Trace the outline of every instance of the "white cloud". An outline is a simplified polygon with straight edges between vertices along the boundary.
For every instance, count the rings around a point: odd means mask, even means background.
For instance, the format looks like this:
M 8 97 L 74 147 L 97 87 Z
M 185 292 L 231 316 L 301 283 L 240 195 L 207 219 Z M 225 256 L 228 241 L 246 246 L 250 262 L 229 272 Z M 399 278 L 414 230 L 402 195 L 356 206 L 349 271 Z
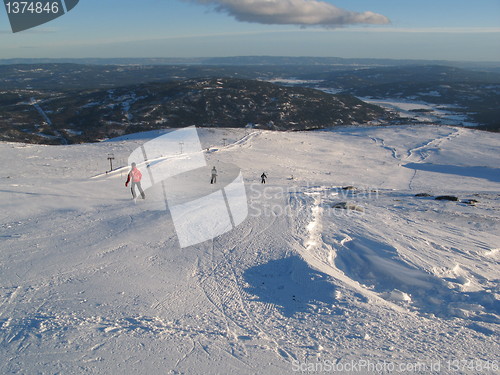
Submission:
M 210 5 L 214 6 L 216 11 L 229 14 L 239 21 L 266 24 L 289 24 L 305 26 L 318 25 L 329 27 L 341 26 L 353 24 L 386 24 L 390 23 L 389 19 L 382 15 L 368 11 L 360 13 L 344 10 L 324 1 L 310 0 L 184 0 L 206 5 Z

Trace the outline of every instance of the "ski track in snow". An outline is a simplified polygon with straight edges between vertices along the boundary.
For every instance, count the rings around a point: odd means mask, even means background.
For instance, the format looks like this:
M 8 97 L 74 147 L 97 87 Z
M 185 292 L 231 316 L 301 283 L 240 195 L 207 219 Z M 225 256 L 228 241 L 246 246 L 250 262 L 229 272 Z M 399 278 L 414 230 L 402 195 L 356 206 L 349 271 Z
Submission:
M 465 359 L 498 360 L 499 314 L 498 183 L 481 180 L 483 190 L 477 192 L 478 206 L 413 197 L 414 191 L 428 185 L 437 190 L 446 189 L 449 176 L 403 168 L 406 163 L 429 163 L 449 155 L 449 146 L 464 138 L 488 150 L 491 135 L 448 127 L 393 127 L 290 134 L 258 131 L 236 137 L 232 145 L 211 148 L 206 154 L 209 166 L 227 160 L 240 166 L 248 184 L 266 168 L 270 184 L 247 187 L 251 214 L 239 227 L 211 241 L 180 250 L 169 213 L 148 209 L 147 201 L 128 206 L 127 188 L 119 198 L 110 194 L 123 184 L 121 171 L 100 175 L 91 164 L 80 162 L 91 148 L 106 153 L 110 148 L 123 158 L 138 145 L 136 141 L 70 147 L 78 169 L 63 182 L 53 179 L 37 189 L 30 176 L 39 174 L 40 162 L 59 167 L 61 148 L 30 146 L 27 155 L 40 154 L 43 160 L 32 158 L 19 170 L 14 160 L 8 179 L 0 176 L 1 204 L 12 212 L 0 221 L 0 286 L 0 371 L 6 373 L 100 372 L 105 373 L 215 373 L 265 374 L 290 373 L 296 361 L 315 362 L 325 359 L 339 364 L 361 359 L 401 362 Z M 470 197 L 479 182 L 463 177 L 467 181 L 451 190 Z M 8 144 L 0 144 L 0 152 L 12 160 L 12 152 L 25 152 Z M 342 200 L 363 208 L 358 212 L 332 207 Z M 345 182 L 359 182 L 353 191 L 340 188 Z M 81 181 L 81 173 L 99 178 Z
M 377 137 L 370 137 L 373 142 L 391 153 L 394 159 L 399 161 L 399 165 L 410 162 L 423 163 L 432 154 L 440 151 L 440 146 L 446 142 L 450 142 L 455 138 L 460 136 L 464 132 L 459 128 L 448 128 L 450 131 L 444 134 L 426 141 L 410 149 L 398 152 L 398 146 L 393 146 L 387 145 L 385 140 Z M 413 190 L 413 182 L 417 175 L 418 171 L 416 168 L 408 184 L 409 190 Z M 406 151 L 406 155 L 403 158 L 402 154 Z
M 47 124 L 48 125 L 52 128 L 52 130 L 55 135 L 55 137 L 60 139 L 62 143 L 62 144 L 67 145 L 68 143 L 67 139 L 57 130 L 53 128 L 53 124 L 47 114 L 42 108 L 39 104 L 39 102 L 34 98 L 30 98 L 30 103 L 42 117 Z

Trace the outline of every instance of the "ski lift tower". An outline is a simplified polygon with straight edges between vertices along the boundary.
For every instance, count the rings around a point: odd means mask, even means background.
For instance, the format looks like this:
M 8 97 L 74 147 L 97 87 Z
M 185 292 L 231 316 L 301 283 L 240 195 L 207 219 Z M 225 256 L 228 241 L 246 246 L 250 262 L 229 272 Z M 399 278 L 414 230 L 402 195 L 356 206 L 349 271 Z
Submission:
M 107 159 L 109 160 L 110 164 L 110 173 L 113 169 L 113 161 L 115 158 L 113 153 L 109 153 Z

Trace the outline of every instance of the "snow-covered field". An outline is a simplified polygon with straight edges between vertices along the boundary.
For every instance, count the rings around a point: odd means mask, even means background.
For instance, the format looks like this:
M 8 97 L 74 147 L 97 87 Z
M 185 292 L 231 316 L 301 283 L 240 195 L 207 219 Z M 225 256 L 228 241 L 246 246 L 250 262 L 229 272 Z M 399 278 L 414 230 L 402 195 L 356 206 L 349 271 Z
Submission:
M 427 126 L 346 128 L 306 133 L 286 133 L 243 130 L 198 130 L 208 167 L 184 186 L 164 185 L 193 196 L 204 196 L 225 186 L 236 165 L 244 176 L 249 206 L 247 219 L 232 231 L 197 245 L 181 249 L 170 212 L 158 209 L 149 198 L 134 203 L 124 184 L 128 167 L 106 174 L 108 153 L 115 154 L 115 166 L 124 166 L 131 152 L 159 132 L 94 144 L 66 146 L 46 146 L 0 143 L 2 162 L 0 181 L 0 373 L 39 374 L 93 373 L 112 374 L 275 374 L 327 372 L 346 373 L 497 374 L 500 357 L 500 135 L 459 128 Z M 438 201 L 431 197 L 414 197 L 418 193 L 457 196 L 460 201 Z M 209 184 L 211 166 L 219 169 L 219 183 L 213 187 Z M 259 177 L 265 170 L 269 183 L 261 186 Z
M 423 123 L 446 124 L 444 125 L 475 127 L 479 125 L 477 123 L 470 121 L 469 115 L 459 111 L 459 107 L 451 104 L 435 104 L 409 99 L 404 100 L 400 99 L 387 99 L 359 98 L 368 103 L 380 106 L 396 113 L 401 117 L 411 119 Z

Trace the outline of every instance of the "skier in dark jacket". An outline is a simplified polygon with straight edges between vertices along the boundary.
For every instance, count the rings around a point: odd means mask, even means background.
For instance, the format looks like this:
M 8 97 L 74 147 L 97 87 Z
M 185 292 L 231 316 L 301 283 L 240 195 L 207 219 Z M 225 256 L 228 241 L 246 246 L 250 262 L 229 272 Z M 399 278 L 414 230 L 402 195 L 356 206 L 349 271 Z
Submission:
M 143 190 L 142 189 L 141 184 L 142 174 L 136 166 L 136 163 L 132 163 L 131 166 L 132 168 L 127 177 L 127 180 L 125 184 L 126 188 L 128 186 L 129 182 L 133 182 L 131 184 L 131 190 L 133 198 L 134 199 L 136 199 L 135 187 L 136 185 L 141 195 L 142 199 L 145 199 L 145 194 Z
M 215 167 L 215 165 L 212 169 L 211 174 L 211 184 L 215 184 L 216 183 L 217 175 L 217 171 Z
M 266 176 L 265 171 L 261 176 L 261 183 L 264 184 L 266 183 L 267 175 Z

